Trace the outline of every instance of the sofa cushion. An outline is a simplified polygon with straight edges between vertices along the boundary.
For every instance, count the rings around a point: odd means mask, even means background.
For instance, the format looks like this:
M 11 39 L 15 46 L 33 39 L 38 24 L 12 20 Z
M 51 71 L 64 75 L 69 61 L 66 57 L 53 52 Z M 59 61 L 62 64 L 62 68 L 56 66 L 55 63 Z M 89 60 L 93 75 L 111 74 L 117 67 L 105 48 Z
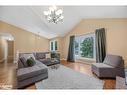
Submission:
M 39 59 L 37 60 L 43 63 L 43 64 L 47 65 L 51 64 L 51 59 Z
M 24 64 L 22 63 L 20 59 L 18 61 L 18 68 L 24 68 Z
M 40 66 L 40 65 L 46 68 L 47 68 L 47 66 L 41 62 L 37 60 L 35 60 L 37 65 Z
M 17 80 L 20 81 L 30 78 L 34 77 L 40 74 L 42 74 L 48 72 L 47 69 L 48 68 L 40 64 L 36 65 L 35 65 L 31 67 L 18 69 L 17 74 Z
M 51 59 L 47 58 L 48 59 L 39 59 L 40 62 L 51 62 Z
M 102 63 L 92 63 L 92 66 L 94 66 L 98 68 L 114 68 L 112 66 Z
M 46 57 L 45 53 L 36 53 L 36 59 L 45 59 Z
M 18 59 L 22 62 L 19 64 L 23 64 L 24 69 L 26 67 L 28 67 L 26 58 L 25 57 L 21 57 Z
M 34 53 L 20 53 L 20 57 L 24 57 L 26 60 L 31 57 L 35 60 L 35 58 L 33 54 Z
M 109 65 L 102 63 L 93 63 L 91 69 L 92 67 L 92 72 L 98 76 L 98 77 L 103 78 L 101 77 L 106 78 L 115 78 L 116 74 L 115 72 L 115 68 Z
M 122 63 L 122 57 L 121 56 L 113 55 L 107 55 L 103 63 L 107 64 L 114 67 L 119 67 Z

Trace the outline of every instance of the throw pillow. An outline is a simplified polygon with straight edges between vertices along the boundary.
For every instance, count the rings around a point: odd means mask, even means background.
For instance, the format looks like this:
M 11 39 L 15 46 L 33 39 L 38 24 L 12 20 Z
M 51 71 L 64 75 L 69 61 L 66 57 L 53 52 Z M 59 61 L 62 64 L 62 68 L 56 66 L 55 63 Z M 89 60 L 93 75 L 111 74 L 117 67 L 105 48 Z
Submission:
M 28 59 L 27 60 L 27 65 L 30 66 L 30 67 L 35 65 L 36 64 L 35 60 L 31 57 Z
M 23 57 L 21 57 L 19 58 L 23 66 L 24 67 L 28 67 L 27 63 L 26 62 L 27 60 Z
M 45 59 L 46 57 L 45 53 L 36 53 L 36 58 L 39 59 Z
M 33 54 L 31 53 L 26 54 L 28 53 L 24 54 L 23 55 L 23 56 L 26 60 L 30 58 L 31 56 L 35 61 L 35 58 Z
M 51 58 L 51 54 L 49 53 L 46 54 L 46 59 Z

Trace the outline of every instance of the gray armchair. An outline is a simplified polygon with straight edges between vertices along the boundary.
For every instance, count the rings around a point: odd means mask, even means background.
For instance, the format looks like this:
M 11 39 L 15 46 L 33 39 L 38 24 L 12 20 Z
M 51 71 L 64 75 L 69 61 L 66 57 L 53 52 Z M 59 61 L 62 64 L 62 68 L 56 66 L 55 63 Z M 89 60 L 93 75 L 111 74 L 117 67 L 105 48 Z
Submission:
M 121 56 L 113 55 L 107 55 L 105 58 L 104 62 L 102 63 L 93 63 L 92 66 L 92 72 L 98 76 L 98 77 L 103 78 L 116 78 L 116 76 L 119 76 L 124 77 L 125 73 L 124 75 L 124 62 Z

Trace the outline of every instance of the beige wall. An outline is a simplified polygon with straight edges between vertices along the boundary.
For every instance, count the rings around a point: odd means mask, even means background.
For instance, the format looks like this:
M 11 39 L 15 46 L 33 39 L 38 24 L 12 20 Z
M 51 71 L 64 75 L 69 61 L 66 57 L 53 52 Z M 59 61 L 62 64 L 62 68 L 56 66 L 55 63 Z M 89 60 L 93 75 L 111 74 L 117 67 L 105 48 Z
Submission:
M 8 33 L 12 34 L 12 35 L 14 38 L 14 56 L 16 56 L 16 53 L 17 51 L 22 52 L 28 52 L 43 51 L 49 51 L 49 41 L 48 39 L 43 37 L 39 37 L 36 35 L 30 32 L 28 32 L 22 29 L 9 24 L 5 23 L 1 21 L 0 22 L 0 33 Z
M 70 35 L 76 35 L 74 36 L 86 34 L 88 33 L 95 32 L 96 29 L 101 28 L 105 28 L 107 33 L 107 53 L 119 55 L 123 56 L 124 60 L 125 58 L 125 62 L 127 65 L 127 41 L 126 43 L 127 39 L 127 19 L 85 19 L 83 20 L 70 32 L 63 38 L 64 43 L 63 48 L 63 55 L 65 59 L 67 58 L 68 48 L 69 43 L 69 39 Z
M 93 32 L 95 32 L 96 29 L 101 28 L 105 28 L 107 33 L 107 53 L 121 55 L 125 60 L 126 65 L 127 63 L 127 43 L 126 45 L 127 37 L 127 19 L 87 19 L 83 20 L 71 31 L 64 37 L 63 38 L 57 37 L 59 38 L 54 38 L 58 40 L 58 48 L 61 54 L 61 58 L 65 58 L 66 60 L 68 51 L 69 39 L 70 35 L 74 35 L 76 36 L 85 34 Z M 24 30 L 11 25 L 3 22 L 0 22 L 0 33 L 9 33 L 13 35 L 15 40 L 14 43 L 14 55 L 15 53 L 15 56 L 17 51 L 21 52 L 25 52 L 42 51 L 49 51 L 49 40 L 45 38 L 41 37 L 38 38 L 35 34 L 28 32 Z

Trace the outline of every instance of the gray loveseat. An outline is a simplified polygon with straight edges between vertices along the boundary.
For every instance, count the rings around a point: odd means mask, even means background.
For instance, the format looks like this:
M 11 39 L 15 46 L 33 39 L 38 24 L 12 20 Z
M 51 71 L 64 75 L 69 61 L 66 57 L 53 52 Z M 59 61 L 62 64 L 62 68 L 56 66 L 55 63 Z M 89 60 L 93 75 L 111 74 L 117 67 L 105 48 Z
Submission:
M 38 81 L 48 78 L 48 71 L 47 66 L 37 60 L 35 60 L 36 64 L 34 66 L 30 67 L 25 67 L 25 64 L 20 60 L 18 60 L 18 64 L 17 75 L 17 88 L 23 88 Z M 18 55 L 20 56 L 18 57 L 24 57 L 22 56 L 26 57 L 30 55 L 27 53 L 22 53 Z M 34 54 L 29 54 L 32 55 Z
M 92 66 L 92 72 L 98 76 L 98 77 L 103 78 L 116 78 L 116 76 L 119 76 L 124 77 L 125 73 L 124 75 L 124 62 L 121 56 L 114 55 L 110 55 L 110 54 L 106 56 L 104 62 L 102 63 L 93 63 Z

